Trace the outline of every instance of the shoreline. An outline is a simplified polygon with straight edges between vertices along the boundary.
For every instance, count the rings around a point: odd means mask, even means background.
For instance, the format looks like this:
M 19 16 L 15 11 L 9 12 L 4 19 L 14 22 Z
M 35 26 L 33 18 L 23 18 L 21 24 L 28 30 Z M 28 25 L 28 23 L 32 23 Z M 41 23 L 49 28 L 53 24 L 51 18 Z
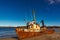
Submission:
M 23 40 L 60 40 L 60 31 L 59 33 L 47 34 L 43 34 L 43 35 L 30 38 L 22 39 Z M 0 38 L 0 40 L 18 40 L 18 37 L 11 37 L 9 38 Z

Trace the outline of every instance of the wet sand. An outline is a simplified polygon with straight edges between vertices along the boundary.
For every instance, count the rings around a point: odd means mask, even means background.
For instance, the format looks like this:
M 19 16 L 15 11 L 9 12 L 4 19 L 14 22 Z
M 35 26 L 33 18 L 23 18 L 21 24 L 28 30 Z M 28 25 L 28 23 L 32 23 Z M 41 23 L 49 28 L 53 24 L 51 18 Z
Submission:
M 13 38 L 0 38 L 0 40 L 17 40 L 19 39 Z
M 55 33 L 51 34 L 43 34 L 43 35 L 30 38 L 22 39 L 23 40 L 60 40 L 60 33 Z M 18 38 L 0 38 L 0 40 L 18 40 Z

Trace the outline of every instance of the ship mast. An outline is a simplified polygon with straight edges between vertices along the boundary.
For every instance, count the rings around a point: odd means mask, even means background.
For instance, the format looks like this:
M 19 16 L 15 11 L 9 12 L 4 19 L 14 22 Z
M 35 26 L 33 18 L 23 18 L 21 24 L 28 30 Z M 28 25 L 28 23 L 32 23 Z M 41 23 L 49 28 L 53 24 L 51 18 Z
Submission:
M 44 20 L 40 21 L 42 22 L 42 27 L 45 27 L 44 22 Z
M 32 10 L 33 18 L 33 20 L 36 24 L 36 21 L 35 10 Z

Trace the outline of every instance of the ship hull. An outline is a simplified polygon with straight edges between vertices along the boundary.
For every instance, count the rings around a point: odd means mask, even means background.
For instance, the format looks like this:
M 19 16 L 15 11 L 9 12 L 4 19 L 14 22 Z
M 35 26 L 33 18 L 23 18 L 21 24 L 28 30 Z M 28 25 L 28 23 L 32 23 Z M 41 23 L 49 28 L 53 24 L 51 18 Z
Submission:
M 17 35 L 19 39 L 20 40 L 25 38 L 36 37 L 34 36 L 39 36 L 43 34 L 50 34 L 54 33 L 54 30 L 49 30 L 38 32 L 27 32 L 16 30 Z M 18 27 L 17 29 L 19 29 Z

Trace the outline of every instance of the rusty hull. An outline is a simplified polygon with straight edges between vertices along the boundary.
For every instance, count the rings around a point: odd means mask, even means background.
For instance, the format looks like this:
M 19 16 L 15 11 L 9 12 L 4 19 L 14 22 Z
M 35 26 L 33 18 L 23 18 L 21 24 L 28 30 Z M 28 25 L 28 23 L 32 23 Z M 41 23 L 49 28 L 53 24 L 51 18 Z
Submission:
M 38 36 L 45 34 L 50 34 L 54 33 L 54 30 L 49 30 L 38 32 L 28 32 L 20 31 L 16 30 L 17 35 L 19 39 L 20 40 L 26 38 L 28 38 Z M 17 29 L 19 29 L 18 27 Z

